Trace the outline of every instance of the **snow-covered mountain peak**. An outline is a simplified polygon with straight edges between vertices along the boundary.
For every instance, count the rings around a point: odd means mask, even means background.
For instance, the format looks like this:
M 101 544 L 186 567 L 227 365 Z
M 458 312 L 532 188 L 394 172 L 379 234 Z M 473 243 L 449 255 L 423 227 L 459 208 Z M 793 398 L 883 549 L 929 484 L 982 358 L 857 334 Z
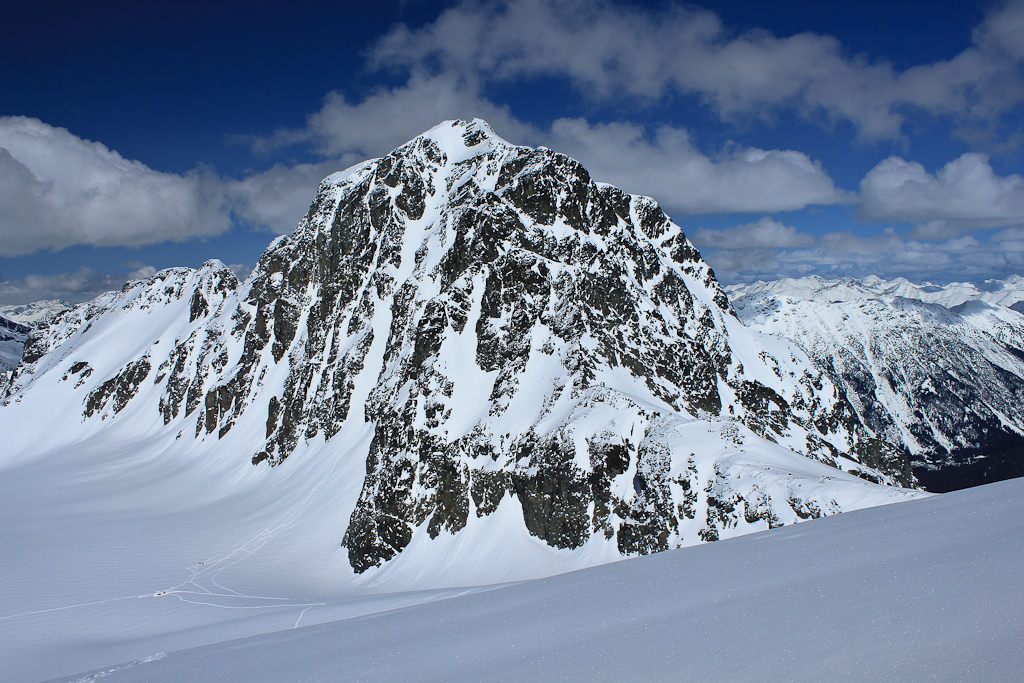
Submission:
M 430 168 L 435 175 L 439 170 L 443 176 L 471 159 L 513 149 L 529 149 L 512 145 L 496 134 L 487 122 L 479 118 L 471 121 L 449 120 L 441 123 L 399 147 L 382 159 L 364 161 L 329 176 L 322 183 L 326 185 L 343 186 L 357 182 L 368 172 L 372 173 L 382 160 L 418 158 L 422 168 Z
M 169 269 L 67 312 L 33 336 L 0 421 L 53 405 L 75 429 L 48 436 L 47 444 L 106 434 L 160 441 L 169 453 L 200 452 L 265 466 L 326 459 L 359 473 L 340 495 L 349 520 L 338 536 L 355 571 L 385 571 L 392 559 L 427 563 L 438 543 L 463 547 L 489 535 L 527 538 L 598 561 L 722 537 L 908 495 L 863 481 L 911 484 L 907 459 L 861 424 L 837 387 L 794 346 L 742 327 L 707 263 L 654 201 L 594 182 L 580 163 L 555 151 L 508 145 L 479 121 L 443 123 L 390 153 L 326 178 L 296 232 L 274 240 L 243 284 L 217 261 L 197 270 Z M 28 453 L 40 444 L 13 438 Z
M 483 155 L 501 148 L 515 147 L 496 134 L 487 121 L 477 118 L 471 121 L 451 120 L 441 123 L 407 144 L 423 147 L 427 147 L 422 141 L 431 140 L 445 156 L 448 164 L 459 164 L 471 158 Z

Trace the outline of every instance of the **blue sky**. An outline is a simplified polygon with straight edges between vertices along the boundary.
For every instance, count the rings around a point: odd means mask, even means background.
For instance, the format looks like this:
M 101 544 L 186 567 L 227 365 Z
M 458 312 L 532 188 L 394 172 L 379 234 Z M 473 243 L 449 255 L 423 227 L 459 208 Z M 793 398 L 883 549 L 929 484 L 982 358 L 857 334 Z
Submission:
M 368 157 L 379 156 L 444 119 L 480 116 L 513 143 L 548 146 L 582 160 L 594 177 L 658 199 L 726 282 L 810 274 L 897 277 L 944 282 L 1024 273 L 1024 1 L 838 2 L 594 2 L 547 0 L 439 2 L 360 3 L 38 3 L 8 9 L 0 33 L 0 233 L 0 304 L 55 297 L 79 301 L 161 268 L 218 258 L 243 272 L 254 264 L 272 237 L 295 228 L 323 176 Z

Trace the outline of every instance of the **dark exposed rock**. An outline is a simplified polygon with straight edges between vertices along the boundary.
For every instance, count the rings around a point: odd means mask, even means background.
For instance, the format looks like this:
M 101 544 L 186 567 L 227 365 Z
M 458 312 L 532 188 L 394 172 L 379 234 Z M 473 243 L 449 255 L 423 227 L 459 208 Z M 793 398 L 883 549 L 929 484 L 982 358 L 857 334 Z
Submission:
M 93 374 L 93 370 L 89 363 L 85 361 L 79 361 L 72 364 L 68 371 L 62 378 L 61 381 L 65 381 L 73 376 L 77 376 L 75 388 L 82 386 L 89 377 Z
M 496 511 L 500 503 L 511 490 L 509 475 L 504 471 L 500 470 L 494 471 L 478 470 L 473 472 L 471 486 L 471 493 L 477 516 L 481 517 L 491 514 Z
M 194 294 L 190 303 L 190 322 L 193 322 L 209 313 L 209 305 L 207 301 L 200 290 L 196 289 Z
M 131 363 L 116 375 L 102 383 L 98 388 L 89 393 L 86 399 L 84 417 L 88 418 L 105 408 L 109 402 L 114 414 L 118 413 L 125 408 L 151 370 L 149 354 Z
M 580 546 L 590 537 L 591 521 L 588 514 L 588 507 L 592 498 L 590 486 L 586 475 L 574 462 L 575 450 L 573 444 L 556 434 L 544 440 L 525 439 L 520 445 L 516 457 L 516 467 L 512 474 L 512 486 L 522 505 L 524 521 L 528 530 L 551 545 L 562 548 L 574 548 Z
M 682 510 L 678 508 L 670 490 L 670 483 L 685 484 L 684 491 L 691 485 L 687 478 L 673 479 L 670 472 L 671 454 L 666 446 L 658 441 L 645 440 L 640 443 L 638 454 L 638 465 L 633 480 L 634 496 L 632 501 L 620 503 L 617 512 L 624 520 L 618 529 L 617 540 L 619 551 L 623 554 L 645 554 L 669 549 L 669 534 L 679 534 L 679 514 Z

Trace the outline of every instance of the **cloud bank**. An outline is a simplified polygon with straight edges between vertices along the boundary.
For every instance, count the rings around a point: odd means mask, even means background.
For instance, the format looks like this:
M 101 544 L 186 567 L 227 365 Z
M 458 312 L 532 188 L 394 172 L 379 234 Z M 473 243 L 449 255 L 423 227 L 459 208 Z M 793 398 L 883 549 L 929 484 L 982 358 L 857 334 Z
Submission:
M 156 171 L 138 161 L 127 159 L 100 143 L 84 140 L 65 130 L 28 117 L 0 117 L 0 256 L 18 256 L 45 249 L 56 250 L 75 245 L 108 246 L 136 246 L 217 236 L 240 223 L 279 234 L 290 232 L 305 213 L 321 179 L 363 159 L 352 154 L 312 164 L 278 165 L 238 180 L 221 177 L 209 171 L 196 170 L 183 175 Z
M 924 239 L 946 239 L 970 230 L 981 228 L 1024 225 L 1024 178 L 1016 174 L 1005 177 L 996 176 L 985 154 L 967 153 L 945 165 L 934 174 L 929 174 L 921 164 L 894 156 L 882 161 L 865 176 L 860 185 L 861 212 L 867 217 L 877 220 L 916 223 L 912 235 Z
M 660 126 L 648 140 L 643 127 L 627 123 L 589 124 L 584 119 L 559 119 L 544 136 L 546 145 L 580 160 L 595 179 L 613 184 L 633 193 L 655 196 L 670 212 L 685 214 L 728 212 L 772 212 L 801 209 L 812 204 L 831 204 L 847 201 L 847 195 L 836 188 L 819 163 L 802 153 L 790 150 L 763 150 L 751 147 L 731 149 L 712 159 L 692 146 L 688 131 L 670 126 Z
M 698 229 L 691 237 L 721 280 L 727 283 L 795 277 L 816 273 L 829 277 L 863 277 L 873 274 L 886 278 L 903 277 L 916 281 L 954 279 L 972 281 L 1024 273 L 1024 229 L 1016 228 L 996 232 L 982 239 L 970 234 L 943 240 L 918 239 L 889 228 L 874 236 L 860 236 L 848 231 L 836 231 L 816 237 L 766 217 L 758 221 L 721 230 Z
M 864 140 L 901 138 L 908 108 L 953 119 L 961 125 L 998 125 L 1003 117 L 1018 113 L 1024 97 L 1024 49 L 1020 37 L 1024 32 L 1024 3 L 1017 0 L 1002 5 L 972 32 L 972 46 L 951 59 L 899 71 L 885 61 L 849 54 L 835 38 L 808 32 L 782 38 L 762 30 L 735 34 L 710 10 L 673 5 L 655 13 L 599 0 L 530 0 L 479 2 L 467 0 L 444 12 L 434 22 L 416 30 L 398 25 L 371 52 L 371 64 L 422 74 L 446 73 L 481 82 L 506 82 L 533 76 L 563 76 L 589 97 L 605 101 L 625 95 L 650 100 L 674 94 L 695 96 L 722 118 L 751 117 L 769 120 L 785 109 L 806 119 L 823 122 L 850 121 Z
M 277 233 L 290 232 L 307 209 L 320 179 L 371 156 L 382 155 L 443 119 L 489 111 L 500 132 L 518 143 L 542 144 L 580 159 L 596 179 L 659 198 L 669 211 L 687 214 L 726 211 L 782 211 L 849 200 L 847 194 L 836 188 L 821 165 L 800 152 L 736 147 L 712 159 L 693 147 L 686 130 L 664 126 L 648 137 L 645 128 L 631 124 L 590 124 L 582 119 L 560 119 L 545 131 L 518 121 L 507 112 L 453 86 L 445 90 L 435 83 L 403 87 L 379 93 L 355 105 L 333 94 L 304 130 L 276 133 L 275 139 L 304 139 L 328 158 L 320 162 L 288 166 L 280 164 L 240 179 L 222 178 L 210 172 L 196 171 L 183 175 L 155 171 L 138 161 L 128 160 L 101 144 L 84 140 L 63 129 L 24 117 L 0 117 L 0 226 L 0 256 L 14 256 L 75 245 L 132 246 L 215 236 L 240 223 Z M 402 111 L 420 112 L 408 120 L 394 113 Z M 441 93 L 432 108 L 424 103 Z
M 0 255 L 15 256 L 43 248 L 58 249 L 76 244 L 133 246 L 170 240 L 182 240 L 219 234 L 232 225 L 218 181 L 198 170 L 185 175 L 157 172 L 137 161 L 128 160 L 100 143 L 86 141 L 61 128 L 52 127 L 36 119 L 24 117 L 0 117 L 0 223 L 3 227 Z
M 563 118 L 542 126 L 521 120 L 510 108 L 488 99 L 495 87 L 539 77 L 558 77 L 593 102 L 627 102 L 640 108 L 676 95 L 695 98 L 724 120 L 748 118 L 770 121 L 784 111 L 823 125 L 851 122 L 862 140 L 900 139 L 912 114 L 942 117 L 963 128 L 999 128 L 1020 113 L 1024 97 L 1024 0 L 1000 4 L 972 34 L 972 46 L 950 59 L 899 71 L 886 62 L 850 53 L 833 37 L 806 33 L 781 38 L 764 31 L 734 32 L 707 10 L 676 6 L 653 12 L 602 1 L 562 0 L 467 1 L 454 6 L 420 29 L 397 26 L 369 49 L 370 69 L 396 71 L 398 83 L 355 99 L 333 91 L 300 129 L 284 129 L 250 142 L 257 152 L 273 153 L 288 145 L 304 145 L 320 157 L 315 163 L 275 166 L 235 180 L 200 169 L 184 174 L 162 173 L 62 129 L 25 117 L 0 117 L 0 255 L 13 256 L 74 245 L 129 246 L 211 237 L 240 225 L 281 233 L 290 231 L 305 212 L 318 182 L 333 171 L 387 152 L 444 119 L 482 117 L 512 143 L 547 146 L 581 160 L 595 179 L 657 198 L 671 214 L 736 213 L 768 214 L 813 206 L 857 202 L 861 216 L 876 221 L 914 224 L 908 235 L 891 231 L 871 238 L 836 232 L 816 238 L 768 217 L 723 231 L 699 230 L 693 237 L 724 270 L 743 278 L 755 272 L 860 268 L 972 267 L 953 252 L 959 248 L 980 267 L 1017 267 L 1024 219 L 1024 181 L 1018 175 L 998 176 L 984 154 L 967 153 L 932 174 L 916 162 L 890 156 L 869 172 L 860 184 L 858 196 L 837 187 L 821 163 L 800 151 L 727 145 L 717 150 L 700 150 L 686 128 Z M 984 241 L 971 236 L 970 230 L 1007 228 Z M 69 283 L 98 278 L 83 272 L 65 276 Z

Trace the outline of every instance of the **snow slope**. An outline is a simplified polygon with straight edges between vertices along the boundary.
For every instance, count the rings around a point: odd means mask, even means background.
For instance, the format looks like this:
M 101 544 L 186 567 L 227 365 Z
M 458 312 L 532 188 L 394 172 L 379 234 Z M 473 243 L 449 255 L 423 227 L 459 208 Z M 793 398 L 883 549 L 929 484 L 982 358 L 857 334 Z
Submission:
M 134 647 L 132 658 L 61 679 L 65 681 L 308 681 L 756 681 L 1016 681 L 1024 664 L 1024 532 L 1024 480 L 1015 480 L 917 501 L 864 510 L 722 542 L 631 559 L 551 577 L 461 594 L 406 597 L 410 604 L 367 601 L 365 615 L 329 618 L 324 623 L 181 650 L 154 641 Z
M 620 558 L 614 547 L 597 539 L 575 550 L 553 548 L 527 530 L 519 503 L 508 496 L 495 511 L 457 534 L 443 532 L 433 539 L 422 529 L 401 555 L 378 570 L 354 575 L 338 537 L 359 495 L 366 463 L 347 456 L 346 448 L 365 447 L 372 431 L 351 431 L 316 450 L 299 450 L 276 468 L 257 467 L 236 458 L 233 449 L 214 450 L 149 428 L 148 436 L 137 431 L 99 432 L 69 448 L 57 445 L 0 469 L 0 666 L 6 681 L 37 681 L 171 651 L 379 612 L 476 590 L 476 586 L 548 576 Z M 760 444 L 751 432 L 738 430 L 728 438 L 751 441 L 719 455 L 737 490 L 759 485 L 777 498 L 836 499 L 838 505 L 860 507 L 916 498 L 926 494 L 874 485 L 776 446 Z M 707 438 L 714 424 L 694 421 L 686 434 L 689 449 L 716 448 L 717 440 Z M 728 535 L 768 528 L 765 520 L 746 522 L 741 516 Z M 697 484 L 703 495 L 716 483 L 713 469 Z M 784 524 L 804 523 L 792 508 Z

